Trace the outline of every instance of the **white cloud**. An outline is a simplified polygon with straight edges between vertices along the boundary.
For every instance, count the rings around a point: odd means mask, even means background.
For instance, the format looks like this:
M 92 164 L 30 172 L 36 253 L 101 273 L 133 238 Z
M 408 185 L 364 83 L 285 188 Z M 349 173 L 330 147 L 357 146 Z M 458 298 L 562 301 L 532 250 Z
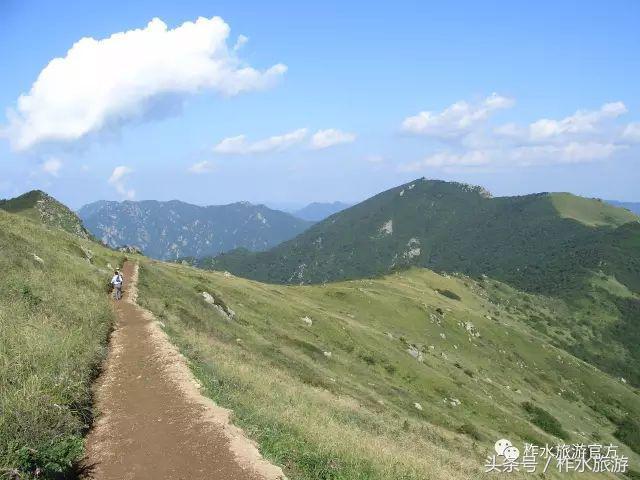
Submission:
M 514 100 L 495 93 L 475 104 L 462 101 L 458 101 L 440 112 L 424 111 L 405 119 L 402 124 L 402 130 L 409 133 L 445 139 L 461 137 L 467 134 L 475 127 L 482 123 L 496 111 L 512 107 L 515 103 Z
M 286 65 L 277 64 L 261 72 L 241 61 L 227 44 L 230 28 L 220 17 L 201 18 L 193 22 L 186 22 L 172 30 L 161 20 L 155 17 L 145 28 L 116 33 L 101 41 L 87 36 L 75 43 L 64 57 L 53 59 L 41 72 L 29 91 L 18 98 L 16 108 L 8 113 L 9 121 L 7 132 L 15 149 L 24 150 L 43 142 L 58 141 L 75 141 L 107 127 L 113 127 L 130 120 L 144 118 L 160 100 L 210 90 L 229 95 L 270 87 L 286 72 Z M 239 48 L 246 41 L 239 37 L 236 44 Z
M 587 143 L 572 142 L 562 145 L 532 145 L 517 147 L 507 152 L 508 157 L 514 165 L 526 166 L 556 163 L 582 163 L 603 160 L 609 158 L 619 151 L 625 149 L 627 146 L 608 143 L 585 142 Z
M 598 124 L 607 119 L 611 119 L 616 118 L 627 112 L 626 106 L 621 102 L 606 103 L 598 110 L 593 111 L 579 110 L 574 114 L 561 120 L 541 119 L 529 125 L 528 133 L 530 139 L 534 141 L 545 140 L 565 134 L 574 134 L 593 133 L 597 131 Z
M 353 142 L 356 138 L 356 134 L 341 131 L 336 129 L 326 129 L 317 131 L 311 138 L 311 148 L 316 149 L 324 149 L 336 145 Z
M 130 174 L 133 170 L 129 167 L 125 166 L 118 166 L 113 170 L 112 174 L 108 180 L 108 183 L 112 185 L 121 196 L 127 199 L 133 199 L 135 196 L 135 190 L 127 188 L 124 181 L 126 176 Z
M 58 158 L 52 157 L 45 161 L 42 165 L 42 171 L 53 176 L 57 177 L 62 166 L 62 162 Z
M 233 48 L 234 51 L 237 51 L 241 49 L 249 40 L 250 39 L 246 36 L 241 34 L 237 38 L 236 42 Z
M 415 172 L 424 170 L 430 167 L 434 168 L 451 167 L 449 166 L 476 167 L 486 165 L 490 163 L 490 156 L 484 151 L 475 150 L 462 153 L 443 152 L 439 152 L 432 155 L 428 156 L 421 160 L 400 166 L 402 171 Z
M 635 122 L 628 124 L 625 128 L 623 132 L 623 139 L 633 142 L 640 142 L 640 122 Z
M 578 110 L 574 114 L 558 120 L 544 118 L 525 125 L 510 123 L 490 128 L 471 128 L 455 142 L 450 142 L 449 150 L 436 152 L 419 161 L 401 165 L 399 169 L 413 171 L 434 168 L 522 167 L 538 165 L 583 163 L 606 160 L 627 149 L 636 141 L 640 141 L 640 123 L 630 123 L 623 130 L 611 122 L 626 113 L 627 109 L 623 102 L 618 101 L 604 104 L 597 110 Z
M 261 140 L 253 142 L 247 141 L 246 135 L 241 135 L 233 137 L 225 138 L 214 147 L 214 152 L 221 154 L 229 154 L 242 155 L 263 153 L 284 150 L 300 143 L 304 141 L 307 136 L 308 131 L 305 127 L 285 134 L 274 136 Z
M 245 134 L 223 139 L 218 144 L 213 147 L 214 152 L 219 154 L 238 155 L 244 155 L 266 153 L 285 150 L 301 144 L 308 138 L 308 129 L 302 128 L 280 135 L 272 136 L 265 139 L 250 142 Z M 341 131 L 336 129 L 317 130 L 311 137 L 308 144 L 311 149 L 324 149 L 335 145 L 353 142 L 356 138 L 356 134 Z
M 214 170 L 215 166 L 212 161 L 203 160 L 205 161 L 198 162 L 192 165 L 188 169 L 188 171 L 195 174 L 200 174 L 209 173 Z

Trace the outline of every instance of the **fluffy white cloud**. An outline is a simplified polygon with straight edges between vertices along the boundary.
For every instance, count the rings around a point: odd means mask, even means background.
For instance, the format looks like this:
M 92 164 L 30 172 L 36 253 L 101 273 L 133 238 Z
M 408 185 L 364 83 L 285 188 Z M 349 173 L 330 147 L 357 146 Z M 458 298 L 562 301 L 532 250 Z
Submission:
M 58 158 L 52 157 L 43 162 L 42 167 L 42 171 L 53 176 L 58 176 L 60 170 L 62 166 L 62 162 Z
M 565 134 L 579 134 L 596 132 L 598 124 L 604 120 L 618 117 L 627 112 L 626 106 L 621 102 L 606 103 L 598 110 L 593 111 L 581 110 L 572 115 L 560 120 L 545 119 L 541 119 L 529 125 L 528 133 L 530 139 L 534 141 L 545 140 Z
M 450 145 L 449 150 L 434 153 L 422 160 L 402 165 L 401 170 L 417 171 L 432 168 L 467 167 L 507 167 L 541 165 L 564 163 L 581 163 L 606 160 L 620 152 L 629 148 L 634 141 L 640 141 L 640 123 L 630 123 L 623 130 L 611 122 L 627 112 L 627 108 L 621 101 L 603 104 L 598 110 L 579 110 L 575 113 L 559 120 L 549 119 L 540 119 L 524 126 L 513 123 L 504 124 L 493 128 L 472 128 Z
M 215 169 L 215 165 L 211 161 L 203 160 L 205 161 L 198 162 L 190 166 L 187 170 L 191 173 L 198 174 L 210 173 Z
M 108 183 L 112 185 L 121 196 L 128 199 L 133 199 L 135 196 L 135 190 L 127 188 L 125 184 L 125 177 L 129 175 L 133 171 L 130 167 L 124 166 L 118 166 L 113 170 L 112 174 L 108 180 Z
M 640 122 L 635 122 L 627 125 L 623 132 L 623 139 L 633 142 L 640 142 Z
M 230 28 L 220 17 L 200 18 L 193 22 L 186 22 L 172 30 L 161 20 L 155 17 L 145 28 L 116 33 L 101 41 L 87 36 L 75 43 L 63 58 L 54 58 L 40 73 L 29 92 L 20 96 L 15 109 L 9 112 L 8 134 L 15 149 L 24 150 L 42 142 L 55 141 L 74 141 L 105 128 L 116 126 L 128 120 L 144 118 L 160 100 L 211 89 L 225 95 L 235 95 L 242 92 L 269 87 L 286 72 L 286 65 L 277 64 L 263 71 L 258 70 L 244 63 L 237 57 L 234 49 L 227 46 Z M 237 48 L 246 42 L 246 37 L 238 37 Z
M 320 130 L 313 134 L 311 141 L 311 148 L 316 149 L 324 149 L 336 145 L 353 142 L 356 138 L 356 134 L 341 131 L 336 129 L 327 129 L 325 130 Z
M 446 139 L 460 137 L 466 135 L 475 127 L 480 124 L 496 111 L 512 107 L 515 102 L 511 99 L 495 93 L 477 103 L 469 103 L 465 101 L 456 102 L 440 112 L 424 111 L 405 119 L 402 124 L 402 130 L 409 133 Z
M 307 136 L 308 131 L 305 127 L 291 132 L 280 135 L 274 136 L 261 140 L 253 142 L 248 141 L 246 135 L 242 135 L 226 138 L 214 146 L 214 152 L 221 154 L 229 154 L 240 155 L 265 153 L 287 149 L 304 141 Z

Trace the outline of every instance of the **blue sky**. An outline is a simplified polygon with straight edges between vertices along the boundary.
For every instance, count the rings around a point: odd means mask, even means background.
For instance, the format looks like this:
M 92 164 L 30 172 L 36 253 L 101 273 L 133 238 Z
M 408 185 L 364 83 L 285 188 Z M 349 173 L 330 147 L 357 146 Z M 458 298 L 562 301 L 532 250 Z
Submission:
M 357 201 L 395 185 L 423 176 L 482 184 L 498 196 L 551 190 L 640 202 L 637 185 L 640 178 L 640 3 L 635 1 L 491 2 L 259 2 L 169 1 L 105 2 L 0 0 L 0 104 L 7 112 L 0 117 L 0 198 L 41 187 L 75 208 L 98 199 L 179 199 L 203 205 L 246 200 L 290 207 L 314 201 Z

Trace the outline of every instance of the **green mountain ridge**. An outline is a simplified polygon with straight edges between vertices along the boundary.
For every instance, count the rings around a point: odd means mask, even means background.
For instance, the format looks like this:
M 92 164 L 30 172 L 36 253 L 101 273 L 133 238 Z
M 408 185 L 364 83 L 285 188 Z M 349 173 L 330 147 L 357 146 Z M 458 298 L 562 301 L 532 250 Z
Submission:
M 529 290 L 544 290 L 545 286 L 537 280 L 528 281 L 529 277 L 551 267 L 557 259 L 553 254 L 586 237 L 589 242 L 626 223 L 640 221 L 639 217 L 626 210 L 611 206 L 601 201 L 583 198 L 564 193 L 544 193 L 515 197 L 493 197 L 481 187 L 449 182 L 420 179 L 413 182 L 388 190 L 316 224 L 299 236 L 268 251 L 249 255 L 241 251 L 228 253 L 213 259 L 203 259 L 198 265 L 227 270 L 253 279 L 278 283 L 319 283 L 335 280 L 381 275 L 400 267 L 414 265 L 445 271 L 459 271 L 471 275 L 487 274 Z
M 552 313 L 551 324 L 563 327 L 551 330 L 555 344 L 635 384 L 640 385 L 640 306 L 640 225 L 636 214 L 595 199 L 588 199 L 565 193 L 543 193 L 513 197 L 493 197 L 481 187 L 449 182 L 420 179 L 381 193 L 315 225 L 297 237 L 265 252 L 255 253 L 236 251 L 196 262 L 199 267 L 229 271 L 237 275 L 265 282 L 289 284 L 316 284 L 339 280 L 375 277 L 414 266 L 445 273 L 459 272 L 477 279 L 490 277 L 527 293 L 558 299 L 562 305 L 562 314 Z M 625 290 L 629 295 L 619 296 L 611 291 Z
M 91 236 L 76 213 L 46 193 L 40 190 L 34 190 L 12 199 L 0 200 L 0 209 L 13 213 L 19 214 L 28 218 L 37 220 L 51 227 L 58 227 L 70 233 L 86 239 Z

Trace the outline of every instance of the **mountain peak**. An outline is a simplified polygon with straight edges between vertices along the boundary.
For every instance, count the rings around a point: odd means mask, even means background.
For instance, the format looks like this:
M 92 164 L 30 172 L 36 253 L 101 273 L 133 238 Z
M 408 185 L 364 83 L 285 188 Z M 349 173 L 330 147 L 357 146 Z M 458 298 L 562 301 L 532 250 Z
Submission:
M 425 177 L 422 177 L 418 179 L 396 188 L 402 189 L 403 188 L 413 188 L 414 185 L 422 185 L 426 188 L 433 188 L 441 190 L 443 193 L 448 191 L 453 192 L 474 193 L 479 195 L 484 198 L 492 198 L 492 193 L 482 186 L 462 182 L 439 180 L 441 179 L 429 179 Z
M 77 215 L 65 205 L 44 191 L 36 189 L 25 193 L 12 199 L 0 200 L 0 209 L 27 217 L 40 222 L 51 227 L 60 228 L 68 232 L 83 238 L 89 238 L 90 235 Z

